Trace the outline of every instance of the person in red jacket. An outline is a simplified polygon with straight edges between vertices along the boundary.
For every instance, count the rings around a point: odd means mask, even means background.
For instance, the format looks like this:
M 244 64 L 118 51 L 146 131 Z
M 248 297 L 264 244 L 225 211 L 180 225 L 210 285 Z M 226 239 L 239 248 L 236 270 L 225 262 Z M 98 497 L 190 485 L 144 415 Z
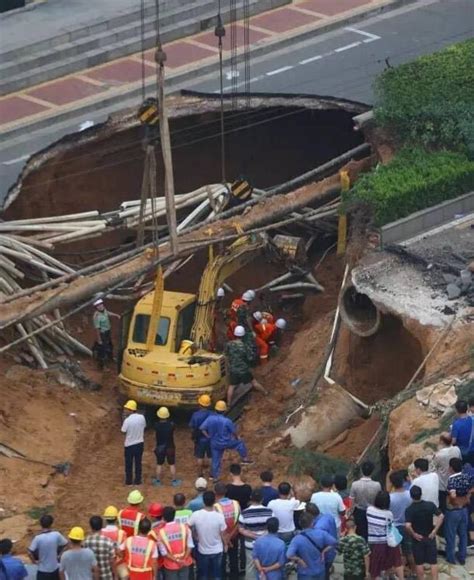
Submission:
M 193 563 L 193 559 L 191 555 L 191 551 L 194 546 L 191 532 L 188 525 L 174 521 L 176 511 L 174 507 L 169 506 L 164 508 L 163 515 L 164 523 L 158 534 L 158 546 L 161 557 L 166 579 L 173 578 L 180 580 L 188 579 L 190 570 Z

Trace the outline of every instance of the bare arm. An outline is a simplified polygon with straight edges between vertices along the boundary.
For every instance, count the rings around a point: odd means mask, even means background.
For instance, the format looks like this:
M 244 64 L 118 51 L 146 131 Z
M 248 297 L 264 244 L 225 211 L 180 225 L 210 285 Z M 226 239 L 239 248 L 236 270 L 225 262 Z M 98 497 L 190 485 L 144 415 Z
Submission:
M 29 558 L 33 564 L 37 564 L 39 562 L 32 551 L 28 550 L 28 554 Z
M 369 577 L 370 559 L 370 554 L 366 554 L 364 557 L 365 566 L 366 572 L 366 576 Z
M 436 536 L 438 531 L 442 524 L 444 520 L 444 516 L 443 514 L 439 514 L 436 519 L 436 523 L 434 528 L 430 534 L 429 537 L 430 539 L 434 539 Z
M 408 532 L 415 540 L 420 541 L 423 539 L 423 536 L 419 534 L 414 531 L 411 523 L 407 522 L 405 525 L 406 528 Z
M 240 525 L 239 526 L 239 532 L 241 535 L 250 539 L 255 539 L 259 536 L 257 534 L 246 529 L 244 526 Z
M 60 570 L 59 572 L 59 576 L 60 580 L 66 580 L 65 575 L 65 573 L 64 572 Z

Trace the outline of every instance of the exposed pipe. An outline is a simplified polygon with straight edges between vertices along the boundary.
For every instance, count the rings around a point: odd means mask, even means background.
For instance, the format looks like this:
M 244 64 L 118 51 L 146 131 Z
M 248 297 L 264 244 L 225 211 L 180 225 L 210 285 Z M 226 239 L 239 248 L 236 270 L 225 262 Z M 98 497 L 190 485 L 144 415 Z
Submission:
M 339 303 L 341 318 L 353 333 L 361 337 L 368 337 L 373 335 L 379 330 L 381 322 L 381 314 L 379 310 L 368 296 L 358 291 L 351 283 L 344 291 L 342 295 Z

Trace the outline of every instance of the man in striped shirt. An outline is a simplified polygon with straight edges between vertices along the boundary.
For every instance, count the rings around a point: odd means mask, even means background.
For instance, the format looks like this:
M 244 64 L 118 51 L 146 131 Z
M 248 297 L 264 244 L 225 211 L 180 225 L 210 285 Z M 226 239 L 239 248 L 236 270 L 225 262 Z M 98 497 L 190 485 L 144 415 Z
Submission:
M 268 519 L 272 517 L 272 510 L 262 504 L 263 496 L 261 489 L 254 489 L 250 497 L 250 506 L 242 511 L 239 520 L 239 531 L 245 540 L 246 562 L 246 578 L 256 578 L 256 570 L 252 554 L 255 540 L 266 533 L 266 524 Z

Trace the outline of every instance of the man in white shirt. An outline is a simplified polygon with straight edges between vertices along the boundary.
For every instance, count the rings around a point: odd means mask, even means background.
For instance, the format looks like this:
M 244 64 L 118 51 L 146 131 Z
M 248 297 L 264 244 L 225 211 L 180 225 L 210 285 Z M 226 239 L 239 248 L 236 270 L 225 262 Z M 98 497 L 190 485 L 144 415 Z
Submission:
M 449 463 L 452 458 L 461 458 L 461 452 L 458 446 L 452 444 L 452 438 L 449 432 L 440 434 L 438 451 L 434 454 L 433 463 L 439 478 L 439 506 L 443 513 L 446 511 L 447 495 L 447 486 L 449 474 Z
M 209 491 L 205 491 L 203 495 L 204 508 L 194 512 L 190 517 L 189 524 L 193 530 L 197 545 L 197 574 L 198 578 L 213 578 L 216 580 L 222 580 L 222 563 L 224 551 L 227 551 L 226 538 L 225 534 L 227 527 L 224 515 L 213 508 L 216 502 L 215 492 Z
M 419 486 L 422 490 L 422 495 L 421 499 L 425 501 L 429 501 L 435 504 L 438 509 L 439 507 L 439 478 L 436 472 L 429 472 L 429 461 L 424 458 L 418 458 L 414 463 L 415 470 L 417 477 L 412 482 L 412 486 Z
M 272 510 L 273 517 L 278 518 L 279 522 L 278 537 L 284 541 L 288 545 L 295 533 L 294 513 L 300 506 L 300 501 L 291 496 L 291 485 L 287 482 L 281 482 L 278 487 L 279 498 L 269 502 L 267 507 Z
M 340 495 L 332 489 L 334 479 L 328 475 L 323 475 L 320 479 L 321 490 L 313 494 L 310 501 L 317 506 L 321 514 L 328 514 L 334 517 L 338 533 L 340 533 L 341 523 L 341 517 L 345 512 L 345 507 Z
M 126 417 L 123 422 L 121 430 L 125 435 L 124 447 L 125 467 L 125 484 L 128 486 L 142 484 L 142 459 L 144 448 L 144 433 L 146 426 L 146 422 L 145 417 L 137 412 L 137 403 L 133 400 L 128 400 L 124 406 L 124 410 Z M 135 469 L 135 478 L 133 478 L 133 472 Z

